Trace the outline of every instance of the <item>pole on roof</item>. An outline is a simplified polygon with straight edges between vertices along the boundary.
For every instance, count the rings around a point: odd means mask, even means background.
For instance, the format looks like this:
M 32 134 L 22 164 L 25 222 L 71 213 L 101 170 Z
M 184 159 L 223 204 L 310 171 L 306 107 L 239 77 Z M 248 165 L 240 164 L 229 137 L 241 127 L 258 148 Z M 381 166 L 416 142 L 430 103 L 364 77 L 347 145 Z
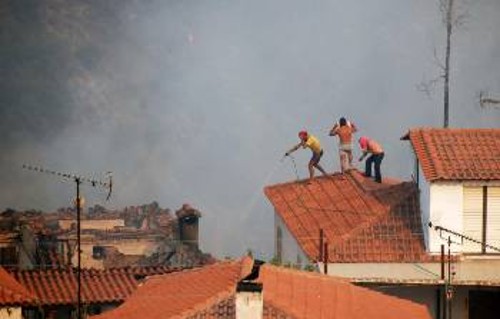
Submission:
M 440 297 L 439 301 L 439 304 L 440 310 L 438 314 L 439 318 L 444 319 L 446 319 L 446 294 L 447 288 L 445 280 L 445 248 L 444 244 L 441 244 L 441 254 L 440 258 L 441 270 L 441 279 L 444 285 L 439 288 L 439 294 L 442 295 L 442 300 Z M 441 305 L 444 303 L 443 307 L 441 309 Z
M 98 180 L 86 178 L 75 174 L 66 173 L 50 170 L 40 167 L 24 165 L 22 167 L 28 170 L 54 175 L 73 180 L 76 184 L 76 197 L 77 227 L 77 276 L 77 296 L 76 319 L 82 319 L 81 280 L 81 223 L 80 225 L 81 217 L 81 207 L 82 205 L 80 193 L 80 186 L 84 181 L 95 187 L 100 186 L 108 189 L 108 192 L 106 200 L 109 200 L 112 190 L 112 179 L 111 172 L 107 173 L 109 180 L 108 182 L 103 182 Z
M 81 178 L 75 178 L 76 186 L 76 192 L 77 196 L 76 198 L 77 220 L 77 277 L 77 319 L 83 318 L 81 316 L 81 270 L 81 224 L 80 222 L 81 216 L 81 205 L 80 190 Z
M 444 280 L 445 278 L 445 274 L 444 257 L 445 251 L 444 244 L 441 244 L 441 280 Z
M 447 244 L 448 244 L 447 268 L 447 273 L 448 271 L 445 287 L 446 306 L 445 307 L 446 312 L 445 313 L 445 319 L 452 319 L 452 300 L 454 296 L 454 293 L 452 283 L 452 276 L 455 274 L 452 272 L 451 265 L 451 248 L 450 250 L 451 242 L 451 238 L 449 235 Z
M 323 260 L 323 250 L 324 232 L 322 228 L 321 228 L 319 232 L 319 249 L 318 254 L 319 252 L 318 259 L 319 261 Z
M 328 242 L 325 242 L 324 245 L 323 257 L 324 274 L 327 275 L 328 273 Z

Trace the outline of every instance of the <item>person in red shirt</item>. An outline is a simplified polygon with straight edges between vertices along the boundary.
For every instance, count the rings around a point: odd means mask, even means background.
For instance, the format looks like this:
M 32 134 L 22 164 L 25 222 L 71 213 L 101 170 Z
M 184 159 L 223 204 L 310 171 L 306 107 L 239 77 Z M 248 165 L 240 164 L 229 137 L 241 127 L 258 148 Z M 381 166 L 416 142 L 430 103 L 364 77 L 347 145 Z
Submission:
M 352 149 L 352 136 L 357 130 L 356 126 L 351 122 L 347 121 L 344 117 L 341 117 L 338 124 L 337 122 L 330 131 L 329 136 L 339 136 L 339 151 L 341 168 L 342 174 L 352 168 L 352 162 L 353 158 Z
M 381 184 L 382 180 L 381 173 L 380 169 L 381 163 L 384 157 L 384 152 L 382 148 L 379 143 L 374 140 L 364 136 L 360 137 L 358 142 L 363 153 L 359 160 L 361 161 L 369 154 L 371 155 L 366 159 L 365 168 L 365 177 L 371 177 L 372 164 L 374 164 L 375 172 L 375 181 Z

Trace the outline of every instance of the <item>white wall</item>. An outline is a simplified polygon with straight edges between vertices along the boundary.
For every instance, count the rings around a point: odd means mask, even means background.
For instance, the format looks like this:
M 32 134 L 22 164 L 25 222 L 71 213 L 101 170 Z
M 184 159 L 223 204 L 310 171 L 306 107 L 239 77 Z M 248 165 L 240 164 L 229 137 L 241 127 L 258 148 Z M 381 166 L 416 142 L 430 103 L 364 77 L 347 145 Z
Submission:
M 236 295 L 235 305 L 236 303 L 236 319 L 259 319 L 263 318 L 263 311 L 264 305 L 263 300 L 263 296 L 262 292 L 238 292 Z
M 441 271 L 441 266 L 439 262 L 433 263 L 330 263 L 328 266 L 328 275 L 337 276 L 348 278 L 389 278 L 395 280 L 420 280 L 439 279 Z M 500 258 L 481 256 L 471 256 L 451 265 L 455 272 L 454 280 L 473 281 L 492 281 L 496 282 L 500 281 Z M 319 264 L 320 271 L 323 271 L 323 265 Z
M 430 190 L 429 213 L 429 218 L 432 223 L 459 233 L 462 233 L 463 229 L 463 184 L 450 182 L 448 183 L 430 183 Z M 440 249 L 441 244 L 446 244 L 446 240 L 441 238 L 439 233 L 433 229 L 429 230 L 428 243 L 427 247 L 431 253 L 440 253 L 441 247 Z M 454 244 L 451 247 L 452 252 L 461 252 L 463 246 Z M 457 242 L 461 242 L 461 240 L 452 236 L 450 240 Z M 443 233 L 443 237 L 447 238 L 449 234 Z
M 430 216 L 430 184 L 426 180 L 422 172 L 422 169 L 419 169 L 419 179 L 420 201 L 421 217 L 422 223 L 422 227 L 424 234 L 425 245 L 427 250 L 429 251 L 429 237 L 431 229 L 428 227 L 428 223 L 431 221 Z
M 309 263 L 309 258 L 305 254 L 298 244 L 295 238 L 291 234 L 287 227 L 280 216 L 275 211 L 275 222 L 274 241 L 275 256 L 277 253 L 276 240 L 277 232 L 277 228 L 280 227 L 282 231 L 282 263 L 288 263 L 296 264 L 298 257 L 302 262 L 302 267 Z

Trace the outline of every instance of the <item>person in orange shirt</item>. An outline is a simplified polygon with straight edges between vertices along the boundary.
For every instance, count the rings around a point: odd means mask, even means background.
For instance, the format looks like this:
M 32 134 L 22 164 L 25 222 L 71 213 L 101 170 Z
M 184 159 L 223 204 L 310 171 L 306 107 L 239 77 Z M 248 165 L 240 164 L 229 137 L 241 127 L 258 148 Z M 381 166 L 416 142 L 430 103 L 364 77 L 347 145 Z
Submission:
M 312 152 L 312 156 L 310 160 L 308 165 L 309 175 L 309 182 L 311 182 L 314 176 L 314 167 L 321 171 L 326 177 L 327 175 L 326 171 L 320 166 L 319 162 L 323 154 L 323 149 L 322 151 L 321 145 L 318 139 L 314 136 L 310 134 L 306 131 L 300 131 L 298 135 L 301 141 L 284 154 L 288 156 L 292 153 L 300 148 L 300 147 L 305 148 L 309 148 Z
M 375 172 L 375 181 L 381 184 L 382 180 L 381 173 L 380 169 L 381 163 L 384 157 L 384 152 L 382 148 L 379 143 L 374 140 L 364 136 L 359 138 L 359 144 L 361 149 L 363 153 L 359 160 L 362 161 L 368 154 L 372 154 L 366 159 L 365 168 L 365 177 L 371 177 L 372 164 L 374 164 Z
M 339 152 L 341 168 L 342 174 L 352 168 L 352 162 L 353 158 L 352 149 L 352 136 L 357 130 L 356 126 L 351 122 L 347 121 L 344 117 L 341 117 L 338 123 L 336 123 L 330 131 L 329 136 L 339 136 Z

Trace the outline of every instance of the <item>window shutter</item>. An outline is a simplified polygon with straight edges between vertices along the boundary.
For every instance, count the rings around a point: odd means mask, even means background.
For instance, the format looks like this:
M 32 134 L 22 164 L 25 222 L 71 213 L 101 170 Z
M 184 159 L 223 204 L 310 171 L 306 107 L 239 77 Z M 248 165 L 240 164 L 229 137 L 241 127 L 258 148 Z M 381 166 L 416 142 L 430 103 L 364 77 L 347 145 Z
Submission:
M 479 241 L 482 241 L 483 215 L 483 187 L 464 187 L 463 206 L 464 211 L 463 214 L 463 219 L 464 235 Z M 464 239 L 463 246 L 463 252 L 468 253 L 481 253 L 482 249 L 481 245 Z
M 487 244 L 495 247 L 500 248 L 500 187 L 488 187 L 487 194 L 487 227 L 486 238 Z M 493 250 L 487 248 L 487 252 L 494 253 L 500 253 L 499 251 Z

